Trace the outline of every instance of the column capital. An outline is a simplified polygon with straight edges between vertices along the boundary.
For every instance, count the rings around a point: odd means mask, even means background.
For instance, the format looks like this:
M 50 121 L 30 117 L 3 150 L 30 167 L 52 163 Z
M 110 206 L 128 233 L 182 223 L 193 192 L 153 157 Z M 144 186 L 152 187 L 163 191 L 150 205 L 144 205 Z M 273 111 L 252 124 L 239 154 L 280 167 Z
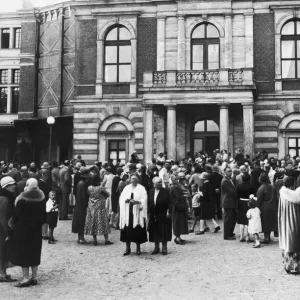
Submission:
M 218 104 L 221 110 L 222 109 L 228 109 L 228 108 L 230 104 L 231 103 L 218 103 Z
M 166 16 L 164 15 L 158 15 L 155 17 L 159 20 L 165 20 L 166 18 Z
M 254 13 L 252 12 L 248 12 L 244 13 L 244 16 L 247 17 L 253 17 L 254 15 Z
M 166 106 L 168 110 L 176 110 L 176 106 L 178 105 L 175 104 L 172 104 L 168 105 L 164 105 Z
M 242 105 L 244 109 L 249 108 L 253 108 L 254 104 L 253 102 L 247 102 L 249 103 L 245 102 L 247 103 L 241 103 L 241 105 Z
M 226 18 L 233 18 L 231 17 L 235 14 L 231 13 L 225 13 L 224 16 Z
M 187 15 L 181 14 L 180 14 L 177 16 L 178 20 L 185 20 L 186 16 Z
M 153 110 L 154 105 L 150 104 L 144 104 L 143 106 L 143 110 Z

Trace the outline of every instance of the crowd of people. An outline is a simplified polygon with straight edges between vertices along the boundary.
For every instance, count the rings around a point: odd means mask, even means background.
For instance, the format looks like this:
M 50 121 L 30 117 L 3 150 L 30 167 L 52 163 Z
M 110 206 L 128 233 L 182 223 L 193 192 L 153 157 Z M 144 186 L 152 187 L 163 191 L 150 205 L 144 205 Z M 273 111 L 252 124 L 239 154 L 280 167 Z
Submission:
M 202 235 L 211 230 L 217 234 L 221 229 L 220 220 L 224 218 L 222 231 L 224 240 L 236 240 L 235 227 L 239 223 L 239 242 L 254 242 L 253 247 L 258 249 L 262 243 L 267 244 L 271 243 L 271 233 L 278 237 L 285 269 L 288 274 L 300 274 L 300 158 L 287 156 L 280 160 L 268 156 L 266 152 L 259 153 L 252 159 L 238 148 L 233 156 L 228 151 L 216 149 L 211 156 L 201 151 L 192 156 L 189 152 L 182 161 L 168 160 L 167 153 L 161 153 L 151 161 L 143 164 L 135 151 L 128 163 L 110 161 L 102 163 L 97 161 L 93 166 L 87 167 L 80 156 L 70 161 L 66 160 L 61 164 L 44 162 L 39 169 L 33 162 L 28 165 L 0 162 L 0 282 L 11 282 L 16 280 L 7 274 L 7 268 L 14 266 L 22 266 L 23 278 L 16 286 L 25 287 L 37 284 L 37 274 L 41 259 L 42 241 L 47 240 L 49 244 L 55 244 L 54 231 L 59 221 L 72 220 L 72 232 L 78 235 L 77 244 L 87 244 L 86 236 L 92 236 L 94 246 L 98 245 L 97 237 L 104 235 L 104 245 L 114 244 L 109 238 L 112 229 L 120 231 L 120 241 L 126 244 L 124 256 L 131 255 L 131 244 L 136 243 L 136 255 L 141 255 L 141 244 L 149 241 L 155 244 L 151 255 L 159 254 L 168 255 L 168 244 L 174 235 L 174 244 L 184 246 L 186 242 L 181 236 L 191 234 Z M 214 229 L 208 228 L 208 221 L 212 222 Z M 259 233 L 264 233 L 261 241 Z M 188 220 L 192 220 L 190 228 Z M 30 267 L 33 273 L 30 277 Z

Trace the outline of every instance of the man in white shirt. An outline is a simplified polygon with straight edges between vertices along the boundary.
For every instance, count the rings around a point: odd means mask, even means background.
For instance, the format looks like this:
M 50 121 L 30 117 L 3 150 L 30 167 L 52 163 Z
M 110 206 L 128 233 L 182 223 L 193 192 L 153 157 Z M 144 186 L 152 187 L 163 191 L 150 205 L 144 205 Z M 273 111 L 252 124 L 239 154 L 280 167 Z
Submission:
M 170 173 L 171 166 L 169 161 L 165 161 L 167 162 L 165 163 L 163 168 L 160 170 L 159 175 L 159 176 L 162 180 L 162 186 L 163 188 L 167 188 L 169 187 L 169 183 Z

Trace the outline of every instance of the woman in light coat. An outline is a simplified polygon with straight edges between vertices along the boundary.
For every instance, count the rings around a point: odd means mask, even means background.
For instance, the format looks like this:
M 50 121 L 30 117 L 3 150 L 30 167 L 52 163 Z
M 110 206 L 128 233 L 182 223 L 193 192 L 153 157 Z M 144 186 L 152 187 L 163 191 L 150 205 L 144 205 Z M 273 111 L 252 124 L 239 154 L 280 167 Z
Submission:
M 147 193 L 144 187 L 138 183 L 139 179 L 137 175 L 133 173 L 130 178 L 130 184 L 125 187 L 120 196 L 119 202 L 120 208 L 120 225 L 121 233 L 120 240 L 126 243 L 126 250 L 124 256 L 131 254 L 131 242 L 136 243 L 136 254 L 141 255 L 140 244 L 144 243 L 148 241 L 147 236 L 146 228 L 147 212 Z

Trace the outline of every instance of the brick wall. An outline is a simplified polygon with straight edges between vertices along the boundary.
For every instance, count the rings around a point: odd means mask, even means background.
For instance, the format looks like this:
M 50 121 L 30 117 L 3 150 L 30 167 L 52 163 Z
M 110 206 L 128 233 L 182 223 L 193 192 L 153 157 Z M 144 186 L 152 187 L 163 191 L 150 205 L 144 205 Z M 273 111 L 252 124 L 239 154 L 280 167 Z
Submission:
M 20 69 L 20 96 L 19 109 L 19 113 L 26 112 L 34 112 L 34 85 L 35 71 L 35 67 L 33 66 L 21 66 Z
M 21 26 L 21 32 L 22 30 L 21 39 L 21 53 L 27 53 L 34 54 L 35 52 L 36 31 L 36 23 L 32 22 L 27 22 L 29 23 L 22 23 Z
M 90 84 L 95 84 L 96 79 L 97 51 L 97 46 L 96 42 L 97 38 L 97 20 L 80 20 L 76 22 L 76 31 L 77 35 L 75 49 L 75 84 L 79 85 Z M 79 92 L 88 89 L 92 90 L 88 94 L 94 93 L 95 87 L 87 87 L 83 89 L 79 88 L 76 89 L 76 95 L 83 95 Z
M 157 18 L 138 18 L 137 51 L 138 76 L 138 82 L 141 84 L 143 80 L 143 73 L 146 71 L 152 71 L 156 70 L 157 62 Z
M 275 43 L 274 19 L 274 15 L 269 13 L 259 14 L 254 15 L 254 64 L 255 78 L 257 82 L 258 92 L 270 92 L 274 91 L 275 87 Z

